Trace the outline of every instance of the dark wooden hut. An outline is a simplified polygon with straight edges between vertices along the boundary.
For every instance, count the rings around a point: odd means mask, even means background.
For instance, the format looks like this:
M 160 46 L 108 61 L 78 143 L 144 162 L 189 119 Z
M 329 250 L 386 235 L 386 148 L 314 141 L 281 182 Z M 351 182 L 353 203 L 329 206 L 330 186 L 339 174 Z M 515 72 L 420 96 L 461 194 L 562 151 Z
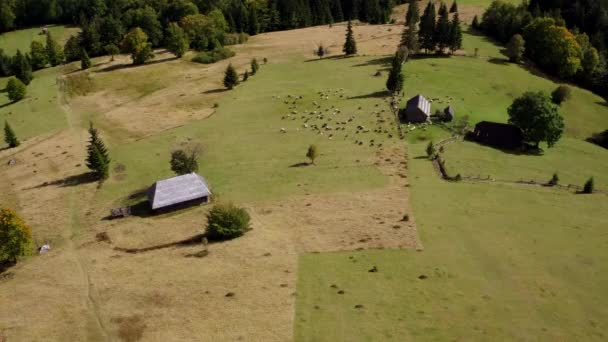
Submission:
M 401 111 L 399 116 L 402 122 L 415 123 L 423 123 L 429 121 L 431 113 L 431 105 L 429 101 L 423 96 L 419 94 L 414 97 L 407 102 L 406 108 Z
M 513 125 L 501 123 L 482 121 L 477 124 L 474 131 L 472 134 L 471 138 L 479 143 L 499 148 L 512 149 L 518 149 L 522 147 L 524 142 L 523 139 L 523 131 L 518 127 Z
M 155 182 L 148 190 L 147 193 L 152 211 L 166 211 L 209 202 L 211 194 L 206 180 L 201 176 L 195 173 L 183 175 Z

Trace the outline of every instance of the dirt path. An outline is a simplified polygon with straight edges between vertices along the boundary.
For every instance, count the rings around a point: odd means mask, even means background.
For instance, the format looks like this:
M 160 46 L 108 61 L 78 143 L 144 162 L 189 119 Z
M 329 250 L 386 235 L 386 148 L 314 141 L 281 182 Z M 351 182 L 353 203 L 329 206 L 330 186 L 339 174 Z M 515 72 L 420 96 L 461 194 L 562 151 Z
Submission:
M 98 341 L 111 341 L 111 335 L 108 333 L 100 314 L 99 306 L 96 299 L 98 296 L 96 290 L 86 267 L 86 263 L 83 259 L 74 245 L 73 239 L 80 229 L 77 218 L 81 210 L 78 199 L 77 187 L 72 187 L 70 191 L 69 200 L 70 215 L 69 234 L 66 238 L 67 242 L 65 252 L 73 258 L 78 265 L 79 278 L 81 279 L 85 301 L 85 306 L 88 310 L 89 320 L 93 322 L 93 329 L 91 330 L 91 323 L 87 324 L 89 328 L 89 334 L 88 339 Z M 86 145 L 82 132 L 76 125 L 77 119 L 71 110 L 64 95 L 65 81 L 60 73 L 57 78 L 58 86 L 58 98 L 62 109 L 65 113 L 68 126 L 80 151 L 85 151 Z M 80 157 L 84 158 L 84 152 Z

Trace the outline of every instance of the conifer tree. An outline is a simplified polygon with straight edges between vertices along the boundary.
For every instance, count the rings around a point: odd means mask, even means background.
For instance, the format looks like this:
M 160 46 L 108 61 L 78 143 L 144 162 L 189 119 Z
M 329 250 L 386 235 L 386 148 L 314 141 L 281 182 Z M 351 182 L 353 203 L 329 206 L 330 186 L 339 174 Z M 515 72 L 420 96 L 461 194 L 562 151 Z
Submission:
M 441 8 L 443 8 L 439 11 L 440 15 L 435 29 L 435 41 L 437 45 L 438 49 L 438 53 L 442 54 L 445 49 L 450 46 L 450 30 L 451 30 L 449 18 L 449 14 L 446 7 L 444 3 L 442 3 Z
M 324 48 L 322 44 L 319 44 L 318 48 L 316 49 L 315 53 L 321 60 L 327 52 L 325 48 Z
M 248 80 L 249 76 L 249 72 L 247 69 L 243 75 L 243 80 L 244 82 Z
M 9 99 L 13 102 L 17 102 L 23 99 L 27 93 L 27 89 L 25 85 L 18 78 L 12 77 L 7 81 L 6 89 Z
M 481 28 L 480 27 L 480 25 L 479 20 L 477 15 L 475 15 L 473 19 L 472 24 L 471 23 L 472 28 L 477 29 Z
M 104 143 L 98 134 L 98 132 L 91 122 L 89 130 L 90 137 L 89 144 L 87 148 L 87 154 L 86 165 L 94 174 L 98 180 L 104 180 L 108 178 L 109 174 L 109 169 L 110 159 Z
M 419 40 L 418 33 L 414 25 L 410 25 L 404 29 L 401 40 L 400 46 L 405 46 L 408 50 L 410 55 L 416 55 L 419 51 Z
M 92 63 L 89 57 L 87 52 L 83 48 L 81 56 L 81 69 L 84 70 L 85 70 L 91 67 Z
M 25 85 L 29 85 L 29 84 L 33 78 L 32 69 L 31 65 L 29 61 L 29 56 L 22 54 L 20 50 L 17 50 L 16 54 L 13 58 L 12 69 L 14 73 L 15 77 L 22 81 Z
M 50 30 L 46 36 L 46 49 L 48 57 L 48 60 L 51 66 L 56 66 L 62 63 L 64 59 L 64 55 L 62 47 L 58 43 L 52 36 Z
M 4 139 L 10 148 L 12 148 L 16 147 L 20 145 L 20 143 L 14 132 L 12 128 L 8 123 L 9 122 L 5 121 L 4 132 Z
M 387 89 L 393 94 L 401 91 L 403 87 L 403 76 L 401 72 L 402 70 L 402 61 L 398 54 L 395 55 L 392 61 L 392 67 L 389 74 L 386 85 Z
M 435 33 L 436 21 L 435 23 L 436 12 L 434 4 L 431 2 L 429 2 L 421 18 L 419 37 L 420 47 L 428 53 L 430 51 L 434 51 L 436 47 L 435 37 Z
M 452 54 L 457 50 L 462 47 L 462 32 L 459 19 L 459 14 L 456 12 L 453 17 L 452 21 L 450 25 L 450 30 L 449 47 Z
M 256 58 L 253 58 L 251 62 L 251 75 L 255 75 L 259 69 L 259 65 Z
M 456 0 L 454 0 L 452 4 L 450 9 L 450 13 L 458 13 L 458 6 Z
M 449 13 L 446 4 L 443 2 L 441 2 L 440 7 L 437 14 L 440 16 L 445 15 Z
M 352 27 L 352 23 L 349 19 L 347 27 L 347 32 L 345 42 L 343 48 L 343 52 L 347 55 L 353 55 L 357 53 L 357 48 Z
M 224 86 L 228 89 L 230 90 L 234 88 L 235 86 L 239 84 L 239 78 L 237 73 L 235 69 L 232 65 L 233 64 L 229 64 L 225 72 L 224 82 Z
M 420 21 L 420 15 L 417 0 L 410 0 L 409 3 L 408 10 L 406 15 L 406 19 L 405 26 L 409 26 L 409 27 L 413 26 L 415 27 Z
M 32 41 L 30 45 L 30 62 L 34 70 L 38 70 L 43 68 L 47 65 L 48 61 L 48 57 L 46 48 L 41 42 L 37 41 Z

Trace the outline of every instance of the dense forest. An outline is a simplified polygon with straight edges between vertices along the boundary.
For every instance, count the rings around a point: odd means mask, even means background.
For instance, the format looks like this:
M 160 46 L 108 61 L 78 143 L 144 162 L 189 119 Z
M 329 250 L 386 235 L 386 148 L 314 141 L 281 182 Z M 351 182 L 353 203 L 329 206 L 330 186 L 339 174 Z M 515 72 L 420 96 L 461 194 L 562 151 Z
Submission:
M 296 28 L 342 21 L 349 19 L 357 19 L 375 24 L 388 22 L 394 0 L 1 0 L 0 5 L 0 32 L 26 27 L 55 23 L 82 25 L 96 18 L 120 20 L 127 30 L 133 22 L 133 17 L 146 17 L 141 20 L 156 22 L 164 27 L 170 22 L 178 22 L 184 16 L 198 14 L 207 14 L 216 9 L 223 13 L 231 32 L 245 32 L 252 34 L 263 32 Z
M 494 1 L 484 14 L 480 29 L 504 43 L 508 42 L 519 34 L 525 43 L 525 55 L 546 71 L 568 81 L 571 81 L 590 89 L 604 97 L 608 97 L 608 0 L 530 0 L 529 4 L 526 0 L 518 6 L 501 1 Z

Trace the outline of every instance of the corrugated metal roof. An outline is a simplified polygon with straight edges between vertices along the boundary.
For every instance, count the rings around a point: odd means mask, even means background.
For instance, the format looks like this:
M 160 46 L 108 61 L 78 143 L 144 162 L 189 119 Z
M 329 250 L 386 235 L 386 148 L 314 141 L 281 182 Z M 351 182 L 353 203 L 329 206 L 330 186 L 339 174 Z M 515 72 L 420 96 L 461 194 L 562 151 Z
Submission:
M 211 195 L 207 182 L 203 177 L 195 173 L 188 174 L 158 181 L 151 186 L 148 191 L 148 197 L 153 210 L 189 201 L 206 197 Z
M 429 101 L 422 95 L 418 94 L 407 102 L 408 106 L 412 105 L 415 106 L 424 112 L 427 116 L 431 116 L 431 105 Z

